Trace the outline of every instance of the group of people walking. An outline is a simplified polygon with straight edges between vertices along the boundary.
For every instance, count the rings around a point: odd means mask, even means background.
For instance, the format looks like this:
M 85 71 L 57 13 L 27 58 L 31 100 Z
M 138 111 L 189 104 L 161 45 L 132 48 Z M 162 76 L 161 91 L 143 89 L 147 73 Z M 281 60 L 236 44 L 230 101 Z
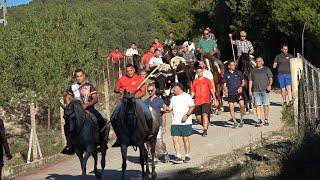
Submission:
M 171 112 L 171 126 L 170 131 L 175 151 L 175 157 L 172 161 L 176 163 L 190 162 L 190 137 L 193 133 L 192 126 L 192 114 L 194 114 L 197 122 L 203 126 L 202 137 L 208 136 L 208 129 L 210 122 L 211 107 L 218 104 L 216 96 L 215 87 L 212 73 L 206 69 L 207 65 L 205 59 L 199 59 L 199 65 L 195 70 L 196 76 L 192 83 L 191 92 L 184 92 L 184 88 L 182 84 L 178 82 L 174 83 L 171 91 L 173 95 L 167 106 L 162 98 L 156 94 L 156 88 L 153 83 L 145 84 L 143 79 L 146 75 L 146 71 L 141 71 L 142 78 L 132 64 L 127 64 L 125 69 L 126 74 L 119 79 L 115 86 L 114 92 L 122 94 L 124 91 L 134 93 L 136 100 L 136 104 L 142 108 L 144 113 L 146 122 L 142 122 L 144 128 L 147 133 L 147 139 L 157 136 L 158 141 L 157 145 L 163 147 L 167 146 L 163 140 L 163 134 L 167 132 L 166 123 L 167 125 L 166 113 Z M 237 67 L 237 61 L 229 60 L 227 64 L 228 69 L 223 75 L 223 93 L 226 101 L 228 102 L 230 115 L 234 128 L 243 127 L 244 123 L 245 110 L 244 101 L 244 90 L 248 89 L 250 97 L 253 98 L 256 111 L 257 121 L 257 126 L 269 125 L 269 115 L 270 93 L 273 82 L 273 75 L 270 69 L 264 65 L 264 60 L 261 56 L 256 59 L 256 65 L 247 77 L 248 83 L 247 83 L 244 75 Z M 103 119 L 95 109 L 94 105 L 98 102 L 97 91 L 93 84 L 88 81 L 85 77 L 84 70 L 78 68 L 75 72 L 76 81 L 69 89 L 65 99 L 67 104 L 70 103 L 70 98 L 78 98 L 84 101 L 84 108 L 93 113 L 98 119 L 100 129 L 103 124 Z M 278 68 L 278 81 L 283 93 L 284 104 L 290 102 L 292 98 L 291 96 L 290 59 L 292 55 L 288 54 L 288 45 L 283 45 L 281 49 L 282 53 L 276 56 L 274 63 L 273 68 Z M 189 40 L 182 44 L 182 49 L 177 54 L 189 60 L 195 58 L 193 52 L 208 53 L 215 55 L 217 51 L 217 42 L 210 28 L 205 28 L 203 35 L 200 40 L 198 49 Z M 150 47 L 150 51 L 144 54 L 142 58 L 142 62 L 147 69 L 154 64 L 161 64 L 161 54 L 163 47 L 158 38 L 154 38 L 156 39 Z M 250 54 L 254 53 L 252 43 L 246 39 L 246 32 L 240 31 L 240 40 L 233 40 L 232 35 L 229 35 L 231 43 L 237 46 L 237 57 L 241 57 L 243 53 Z M 158 134 L 152 134 L 148 126 L 148 121 L 152 121 L 152 117 L 148 107 L 149 106 L 155 109 L 161 119 L 161 127 Z M 107 56 L 114 62 L 118 62 L 123 56 L 118 48 Z M 131 56 L 139 53 L 136 44 L 132 43 L 131 48 L 125 52 L 125 56 Z M 174 39 L 173 32 L 170 32 L 168 38 L 164 41 L 174 49 L 176 45 Z M 183 160 L 180 150 L 179 140 L 181 136 L 184 144 L 185 156 Z M 238 103 L 240 107 L 240 117 L 239 122 L 235 116 L 235 103 Z M 68 154 L 73 154 L 72 148 L 68 145 L 62 152 Z M 114 113 L 120 109 L 120 103 L 115 108 Z M 263 117 L 261 111 L 263 110 Z

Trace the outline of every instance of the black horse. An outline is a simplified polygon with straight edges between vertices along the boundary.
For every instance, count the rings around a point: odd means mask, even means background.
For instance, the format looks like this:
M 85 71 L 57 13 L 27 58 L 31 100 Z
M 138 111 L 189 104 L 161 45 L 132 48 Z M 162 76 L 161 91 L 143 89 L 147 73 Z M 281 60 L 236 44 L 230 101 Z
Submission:
M 67 133 L 70 133 L 70 141 L 71 145 L 74 149 L 80 161 L 82 171 L 82 175 L 85 180 L 86 178 L 86 166 L 88 158 L 92 155 L 94 159 L 94 168 L 93 172 L 98 179 L 103 179 L 103 173 L 105 166 L 105 159 L 107 148 L 109 129 L 110 128 L 108 122 L 102 130 L 102 134 L 105 136 L 100 144 L 101 154 L 101 166 L 102 170 L 100 173 L 97 169 L 97 147 L 96 149 L 97 142 L 99 142 L 98 123 L 95 116 L 89 112 L 84 110 L 81 100 L 74 100 L 65 108 L 64 115 L 65 113 L 65 118 L 68 124 L 68 129 Z
M 142 108 L 136 104 L 133 92 L 128 94 L 125 90 L 121 104 L 120 110 L 117 112 L 113 112 L 111 120 L 112 125 L 115 130 L 118 139 L 120 143 L 122 158 L 122 179 L 125 179 L 126 164 L 127 156 L 127 150 L 128 146 L 135 146 L 139 148 L 140 154 L 140 162 L 142 170 L 142 179 L 143 179 L 150 174 L 149 167 L 147 160 L 148 154 L 144 143 L 149 142 L 151 146 L 152 164 L 152 178 L 156 178 L 155 166 L 154 161 L 156 140 L 156 136 L 154 136 L 147 142 L 146 139 L 147 131 L 146 133 L 143 127 L 141 121 L 145 121 L 145 119 Z M 160 123 L 156 112 L 151 109 L 153 120 L 151 123 L 148 123 L 149 128 L 152 129 L 152 133 L 155 134 L 158 132 Z M 146 162 L 146 171 L 145 173 L 144 165 Z
M 249 76 L 251 71 L 254 67 L 251 63 L 252 59 L 253 60 L 248 53 L 242 53 L 240 57 L 238 59 L 236 65 L 237 63 L 237 68 L 243 73 L 244 77 L 245 84 L 244 91 L 244 100 L 246 111 L 251 111 L 253 107 L 252 102 L 252 97 L 249 96 Z

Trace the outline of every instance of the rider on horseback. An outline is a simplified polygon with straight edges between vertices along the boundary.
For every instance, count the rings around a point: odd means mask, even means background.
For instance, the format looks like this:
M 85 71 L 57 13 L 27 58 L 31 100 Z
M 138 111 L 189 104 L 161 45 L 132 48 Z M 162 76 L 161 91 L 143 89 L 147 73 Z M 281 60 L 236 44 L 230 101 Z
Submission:
M 250 55 L 254 53 L 254 49 L 252 43 L 248 40 L 246 39 L 247 33 L 245 31 L 241 31 L 240 34 L 240 40 L 233 40 L 232 38 L 232 34 L 229 34 L 230 42 L 234 45 L 236 45 L 237 49 L 237 59 L 240 60 L 240 64 L 247 62 L 250 60 Z
M 204 38 L 200 40 L 199 44 L 199 48 L 198 49 L 199 53 L 203 54 L 202 55 L 206 53 L 210 53 L 211 57 L 212 56 L 217 53 L 217 44 L 216 40 L 214 40 L 210 38 L 210 34 L 209 30 L 205 29 L 203 33 L 204 37 Z
M 93 114 L 96 118 L 98 122 L 99 132 L 104 127 L 105 123 L 105 121 L 101 114 L 96 110 L 94 106 L 98 101 L 98 93 L 95 87 L 92 83 L 87 80 L 85 73 L 83 69 L 77 69 L 74 73 L 75 79 L 76 77 L 76 82 L 72 84 L 70 88 L 69 88 L 65 97 L 65 104 L 68 105 L 70 104 L 73 98 L 81 100 L 83 103 L 83 108 Z M 66 122 L 64 128 L 67 142 L 67 146 L 61 151 L 61 153 L 71 155 L 75 153 L 71 146 L 70 140 L 70 136 L 71 134 L 68 129 L 69 123 L 66 119 Z M 103 135 L 99 134 L 99 141 L 100 143 L 103 139 Z
M 147 134 L 147 139 L 149 139 L 154 136 L 149 128 L 147 123 L 151 124 L 152 120 L 152 116 L 150 111 L 147 105 L 143 103 L 144 102 L 140 99 L 146 94 L 146 85 L 144 84 L 140 87 L 139 87 L 143 80 L 141 77 L 135 74 L 135 70 L 132 64 L 127 64 L 126 67 L 126 76 L 122 76 L 116 84 L 114 91 L 115 93 L 119 93 L 123 94 L 125 90 L 128 92 L 135 93 L 135 103 L 143 109 L 143 111 L 146 121 L 142 120 L 141 123 L 144 129 Z M 115 109 L 111 117 L 111 121 L 113 121 L 115 117 L 118 113 L 120 110 L 121 105 L 121 101 L 120 101 L 115 108 Z M 117 146 L 119 142 L 116 142 L 113 146 Z M 117 134 L 118 133 L 116 127 L 114 130 Z

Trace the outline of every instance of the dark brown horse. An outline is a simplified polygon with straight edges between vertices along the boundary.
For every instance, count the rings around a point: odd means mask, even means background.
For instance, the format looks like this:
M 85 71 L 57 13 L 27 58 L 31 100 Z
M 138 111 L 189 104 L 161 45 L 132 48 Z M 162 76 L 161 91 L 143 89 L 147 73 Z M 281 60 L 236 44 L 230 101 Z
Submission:
M 170 46 L 166 45 L 163 47 L 162 59 L 164 63 L 169 64 L 170 64 L 170 60 L 174 57 L 172 50 L 172 48 Z
M 222 93 L 223 95 L 223 77 L 225 70 L 224 64 L 218 59 L 214 59 L 212 55 L 208 53 L 209 54 L 204 54 L 203 57 L 206 62 L 208 68 L 209 68 L 213 75 L 213 78 L 215 86 L 215 93 L 217 100 L 219 104 L 216 108 L 217 110 L 216 114 L 220 114 L 223 110 Z

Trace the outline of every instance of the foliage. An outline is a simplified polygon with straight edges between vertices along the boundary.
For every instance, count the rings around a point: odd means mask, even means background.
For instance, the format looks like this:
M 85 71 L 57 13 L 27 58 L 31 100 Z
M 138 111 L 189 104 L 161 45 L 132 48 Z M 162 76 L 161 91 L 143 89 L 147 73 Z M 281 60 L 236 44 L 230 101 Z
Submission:
M 293 103 L 288 103 L 290 104 L 285 105 L 282 110 L 281 112 L 282 116 L 282 118 L 281 119 L 287 123 L 291 125 L 294 125 L 294 112 Z
M 136 41 L 143 44 L 142 48 L 146 48 L 158 30 L 157 25 L 152 20 L 153 5 L 146 0 L 137 3 L 133 0 L 125 1 L 86 1 L 82 0 L 76 1 L 59 0 L 55 1 L 42 1 L 33 1 L 30 5 L 13 8 L 8 10 L 8 20 L 9 24 L 5 27 L 0 27 L 0 54 L 1 72 L 0 79 L 2 83 L 0 90 L 0 105 L 4 105 L 10 101 L 12 97 L 16 97 L 30 100 L 35 99 L 49 105 L 53 106 L 65 91 L 72 78 L 72 71 L 78 67 L 84 68 L 88 72 L 92 79 L 96 79 L 101 73 L 101 64 L 105 59 L 105 51 L 117 47 L 125 48 L 129 46 L 131 42 Z

